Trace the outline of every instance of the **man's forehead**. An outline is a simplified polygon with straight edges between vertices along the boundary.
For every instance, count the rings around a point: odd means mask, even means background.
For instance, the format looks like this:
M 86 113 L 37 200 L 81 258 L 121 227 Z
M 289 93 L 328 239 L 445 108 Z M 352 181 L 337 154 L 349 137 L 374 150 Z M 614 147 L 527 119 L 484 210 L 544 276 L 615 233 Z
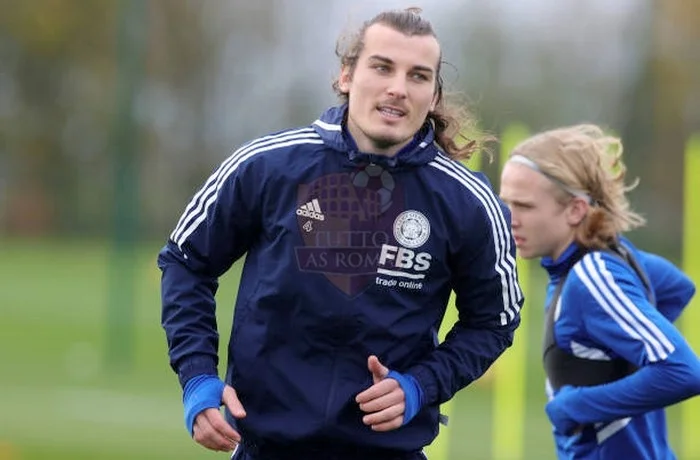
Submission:
M 508 162 L 505 166 L 502 173 L 501 180 L 502 190 L 507 193 L 512 193 L 521 194 L 526 193 L 530 194 L 545 193 L 549 193 L 551 183 L 541 174 L 524 165 L 516 163 Z
M 525 165 L 509 161 L 505 165 L 502 175 L 514 184 L 527 185 L 539 185 L 545 182 L 546 178 L 540 173 L 530 168 Z
M 412 65 L 425 66 L 435 70 L 440 58 L 440 46 L 436 38 L 431 35 L 407 35 L 387 25 L 381 24 L 374 24 L 365 30 L 363 54 L 367 57 L 379 55 L 394 62 L 402 61 L 406 62 L 410 61 Z

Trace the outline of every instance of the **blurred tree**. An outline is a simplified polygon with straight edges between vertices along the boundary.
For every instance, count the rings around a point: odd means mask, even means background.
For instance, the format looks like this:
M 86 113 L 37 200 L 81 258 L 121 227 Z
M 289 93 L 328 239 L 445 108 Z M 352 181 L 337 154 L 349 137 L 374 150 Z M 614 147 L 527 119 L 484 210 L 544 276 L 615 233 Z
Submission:
M 551 8 L 536 7 L 535 2 L 454 2 L 441 32 L 448 56 L 457 68 L 444 67 L 448 88 L 465 92 L 488 131 L 496 132 L 514 120 L 536 129 L 583 120 L 605 123 L 621 131 L 630 152 L 631 171 L 645 180 L 635 196 L 651 215 L 649 231 L 656 235 L 669 222 L 680 222 L 680 196 L 680 186 L 675 179 L 680 167 L 680 146 L 686 133 L 699 129 L 700 110 L 698 48 L 699 2 L 679 0 L 647 1 L 616 8 L 595 3 L 563 3 Z M 133 109 L 140 135 L 137 158 L 141 170 L 140 199 L 144 235 L 162 237 L 187 199 L 209 171 L 235 146 L 273 128 L 295 125 L 316 115 L 320 98 L 317 66 L 325 66 L 323 50 L 312 48 L 328 31 L 322 25 L 310 26 L 310 18 L 334 11 L 327 3 L 301 6 L 280 0 L 249 2 L 203 2 L 192 0 L 149 0 L 146 72 Z M 109 136 L 115 114 L 116 11 L 121 0 L 0 0 L 0 195 L 0 229 L 20 233 L 60 232 L 98 235 L 109 229 L 114 158 L 110 158 Z M 655 7 L 654 36 L 648 6 Z M 663 238 L 669 244 L 678 244 L 679 238 Z M 486 171 L 497 176 L 496 164 Z M 659 188 L 671 193 L 651 194 Z M 330 80 L 335 67 L 326 69 Z
M 6 223 L 7 230 L 22 233 L 45 233 L 54 225 L 67 226 L 77 225 L 75 204 L 79 196 L 79 185 L 87 167 L 75 168 L 76 163 L 87 162 L 89 167 L 94 167 L 91 151 L 99 145 L 93 136 L 100 131 L 99 125 L 107 122 L 109 110 L 102 99 L 112 73 L 111 52 L 115 0 L 98 0 L 82 3 L 69 0 L 37 0 L 22 2 L 2 0 L 0 4 L 0 50 L 5 75 L 2 90 L 9 93 L 10 107 L 0 121 L 0 132 L 6 143 L 7 168 L 14 173 L 6 179 L 8 197 Z
M 244 126 L 263 122 L 271 101 L 261 99 L 251 106 L 245 103 L 270 77 L 271 53 L 284 39 L 277 23 L 285 12 L 278 10 L 283 3 L 276 0 L 263 0 L 255 2 L 201 2 L 192 0 L 174 1 L 163 0 L 158 2 L 158 11 L 152 12 L 151 45 L 148 73 L 152 79 L 144 89 L 139 114 L 146 129 L 148 158 L 143 163 L 143 205 L 147 220 L 146 234 L 162 239 L 172 227 L 188 199 L 216 165 L 226 157 L 236 145 L 261 134 L 249 132 Z
M 0 223 L 6 232 L 18 234 L 103 234 L 110 228 L 114 159 L 109 154 L 119 154 L 119 150 L 110 149 L 111 131 L 116 109 L 116 21 L 120 0 L 32 0 L 26 1 L 0 0 L 0 53 L 3 69 L 0 87 L 6 107 L 0 111 L 0 135 L 4 140 L 1 180 L 5 183 L 6 202 Z M 203 96 L 216 69 L 217 40 L 206 40 L 210 36 L 203 15 L 215 16 L 216 2 L 205 8 L 199 2 L 156 0 L 148 2 L 149 14 L 153 19 L 146 41 L 149 63 L 134 115 L 147 144 L 137 144 L 139 166 L 153 165 L 164 160 L 158 153 L 171 153 L 172 138 L 196 138 L 207 126 Z
M 647 228 L 639 231 L 639 236 L 649 248 L 678 258 L 680 255 L 683 183 L 678 179 L 683 176 L 683 152 L 687 141 L 692 133 L 700 131 L 700 111 L 697 107 L 700 100 L 700 2 L 678 0 L 652 1 L 653 10 L 650 39 L 647 57 L 632 91 L 627 105 L 629 112 L 623 132 L 628 158 L 638 157 L 636 170 L 642 179 L 639 191 L 634 192 L 640 207 L 647 215 L 649 222 Z

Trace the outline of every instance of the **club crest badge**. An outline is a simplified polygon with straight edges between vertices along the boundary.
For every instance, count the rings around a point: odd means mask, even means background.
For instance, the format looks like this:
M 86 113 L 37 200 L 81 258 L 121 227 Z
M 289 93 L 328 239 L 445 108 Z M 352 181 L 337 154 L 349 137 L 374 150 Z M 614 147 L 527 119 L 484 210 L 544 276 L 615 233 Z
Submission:
M 414 249 L 419 247 L 426 243 L 430 234 L 430 224 L 427 218 L 421 212 L 413 210 L 407 210 L 398 215 L 393 224 L 393 233 L 395 238 L 398 243 L 407 248 Z

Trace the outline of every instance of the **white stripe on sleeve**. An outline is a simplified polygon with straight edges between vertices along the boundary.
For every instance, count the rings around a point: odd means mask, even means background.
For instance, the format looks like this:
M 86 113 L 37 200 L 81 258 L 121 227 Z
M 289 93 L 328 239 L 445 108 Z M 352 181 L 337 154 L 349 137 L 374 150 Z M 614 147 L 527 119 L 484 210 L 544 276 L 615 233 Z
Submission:
M 480 201 L 489 217 L 496 255 L 496 261 L 494 267 L 495 271 L 500 275 L 502 288 L 502 299 L 504 311 L 501 315 L 501 324 L 504 325 L 513 320 L 520 309 L 519 304 L 522 298 L 522 292 L 518 284 L 516 266 L 514 258 L 511 254 L 510 230 L 498 201 L 492 190 L 465 168 L 458 165 L 453 161 L 440 154 L 429 164 L 456 180 L 468 190 Z
M 322 144 L 323 142 L 311 127 L 294 131 L 290 131 L 277 135 L 261 138 L 237 150 L 211 175 L 202 189 L 196 193 L 186 208 L 170 238 L 180 247 L 192 233 L 206 218 L 209 207 L 216 201 L 219 192 L 226 180 L 239 166 L 243 162 L 259 153 L 299 144 Z
M 583 257 L 581 261 L 573 267 L 575 272 L 592 296 L 609 316 L 617 323 L 619 327 L 636 340 L 638 340 L 643 344 L 650 362 L 662 360 L 672 353 L 675 347 L 653 322 L 643 315 L 639 309 L 623 292 L 606 266 L 599 253 L 590 253 Z

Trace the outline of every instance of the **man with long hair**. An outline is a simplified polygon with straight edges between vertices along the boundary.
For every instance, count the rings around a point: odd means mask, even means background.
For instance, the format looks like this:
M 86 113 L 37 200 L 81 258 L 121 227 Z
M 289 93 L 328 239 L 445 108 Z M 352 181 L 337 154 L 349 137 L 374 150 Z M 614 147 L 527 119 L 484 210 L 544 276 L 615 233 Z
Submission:
M 339 44 L 340 74 L 334 86 L 343 103 L 326 111 L 309 126 L 267 135 L 244 145 L 223 162 L 192 199 L 157 259 L 162 275 L 162 323 L 167 336 L 170 360 L 184 390 L 185 424 L 195 441 L 212 450 L 235 450 L 234 458 L 243 460 L 424 459 L 422 449 L 438 435 L 439 405 L 480 377 L 513 341 L 523 297 L 518 285 L 508 211 L 484 179 L 454 160 L 468 157 L 479 144 L 455 142 L 466 120 L 443 99 L 440 45 L 429 22 L 414 9 L 384 12 L 363 24 L 359 32 Z M 218 278 L 246 253 L 236 304 L 225 380 L 218 377 L 218 339 L 214 300 Z M 436 338 L 453 290 L 460 317 L 442 343 Z
M 500 194 L 512 211 L 512 231 L 521 257 L 540 259 L 550 278 L 547 290 L 543 354 L 549 398 L 546 410 L 553 427 L 558 459 L 595 459 L 599 460 L 636 459 L 675 460 L 668 442 L 664 408 L 700 393 L 700 361 L 673 323 L 687 305 L 696 290 L 692 281 L 668 260 L 637 248 L 624 236 L 624 232 L 643 225 L 645 220 L 630 208 L 626 193 L 632 187 L 626 184 L 621 141 L 595 125 L 584 124 L 545 131 L 522 142 L 512 152 L 502 171 Z

